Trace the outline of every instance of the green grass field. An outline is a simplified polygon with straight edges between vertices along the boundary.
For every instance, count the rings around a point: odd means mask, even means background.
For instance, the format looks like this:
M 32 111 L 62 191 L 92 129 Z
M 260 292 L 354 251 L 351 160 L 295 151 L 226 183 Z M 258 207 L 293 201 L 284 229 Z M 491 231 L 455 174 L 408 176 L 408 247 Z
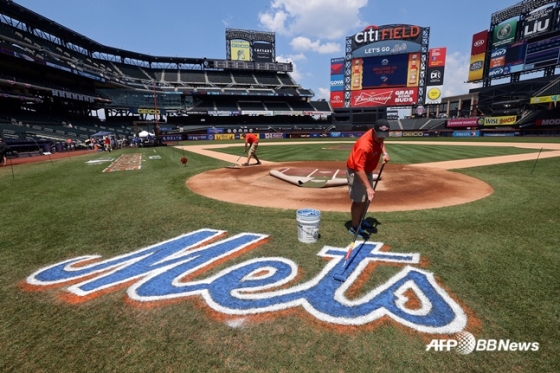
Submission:
M 424 271 L 432 272 L 439 283 L 468 315 L 466 330 L 479 339 L 539 343 L 537 351 L 475 351 L 465 356 L 452 351 L 426 351 L 426 346 L 433 338 L 453 338 L 449 335 L 425 333 L 388 319 L 355 327 L 340 328 L 314 318 L 300 307 L 247 318 L 216 312 L 198 295 L 172 301 L 141 304 L 130 300 L 127 291 L 137 280 L 129 281 L 85 302 L 72 303 L 66 290 L 72 283 L 30 289 L 25 280 L 35 272 L 68 259 L 97 254 L 105 261 L 203 228 L 228 231 L 228 238 L 244 232 L 269 235 L 269 241 L 198 274 L 196 279 L 206 279 L 228 268 L 256 258 L 284 258 L 298 264 L 298 276 L 284 287 L 292 287 L 316 277 L 329 262 L 317 255 L 325 245 L 344 249 L 353 239 L 344 228 L 350 213 L 322 212 L 319 241 L 309 244 L 298 242 L 295 210 L 262 208 L 220 202 L 194 194 L 184 185 L 188 177 L 230 164 L 170 147 L 155 148 L 118 150 L 110 154 L 114 158 L 123 153 L 143 153 L 142 170 L 102 173 L 108 164 L 86 165 L 86 161 L 107 156 L 106 152 L 32 164 L 0 168 L 0 207 L 3 216 L 0 234 L 0 372 L 557 372 L 560 365 L 560 287 L 558 279 L 560 239 L 560 157 L 456 170 L 486 182 L 495 190 L 491 196 L 468 204 L 435 209 L 387 213 L 371 212 L 381 224 L 372 240 L 386 244 L 393 253 L 420 253 Z M 535 152 L 513 147 L 454 147 L 452 138 L 447 145 L 430 147 L 416 144 L 387 144 L 394 163 L 414 163 Z M 326 149 L 325 144 L 259 147 L 259 157 L 268 161 L 345 160 L 349 150 Z M 378 265 L 349 296 L 355 300 L 399 273 L 403 266 Z M 243 144 L 222 151 L 238 155 L 243 151 Z M 558 143 L 560 139 L 514 139 L 518 141 L 550 141 Z M 180 164 L 181 156 L 188 156 L 188 166 Z

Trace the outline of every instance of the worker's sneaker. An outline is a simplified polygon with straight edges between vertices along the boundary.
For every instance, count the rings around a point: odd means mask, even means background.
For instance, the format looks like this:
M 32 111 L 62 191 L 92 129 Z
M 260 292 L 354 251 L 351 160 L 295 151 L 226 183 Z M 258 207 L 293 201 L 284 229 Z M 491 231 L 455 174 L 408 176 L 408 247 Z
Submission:
M 377 230 L 377 228 L 373 225 L 364 219 L 361 225 L 362 230 L 365 230 L 371 233 L 376 232 Z
M 363 229 L 359 229 L 358 235 L 365 239 L 369 238 L 369 234 L 364 230 Z M 356 228 L 352 227 L 347 231 L 352 235 L 356 235 Z

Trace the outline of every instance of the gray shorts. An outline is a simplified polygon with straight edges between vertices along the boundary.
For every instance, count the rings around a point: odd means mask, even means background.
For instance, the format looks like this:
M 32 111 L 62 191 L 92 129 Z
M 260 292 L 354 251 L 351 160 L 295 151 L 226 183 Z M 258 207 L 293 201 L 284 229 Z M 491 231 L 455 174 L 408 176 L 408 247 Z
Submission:
M 352 202 L 366 202 L 367 198 L 367 192 L 366 188 L 362 183 L 356 176 L 355 171 L 347 167 L 346 177 L 347 176 L 349 195 Z M 370 185 L 373 186 L 373 173 L 367 173 L 367 175 Z

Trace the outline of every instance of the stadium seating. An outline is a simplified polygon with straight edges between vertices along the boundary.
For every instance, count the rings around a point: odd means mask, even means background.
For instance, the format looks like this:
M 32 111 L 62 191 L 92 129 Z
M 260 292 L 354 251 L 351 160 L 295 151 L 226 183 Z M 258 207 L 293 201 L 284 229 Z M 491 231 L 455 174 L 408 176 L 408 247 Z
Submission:
M 37 137 L 44 136 L 83 140 L 103 126 L 125 137 L 135 132 L 134 123 L 148 118 L 137 109 L 168 111 L 157 119 L 176 127 L 204 128 L 211 125 L 238 126 L 252 126 L 255 130 L 322 131 L 333 126 L 340 130 L 364 127 L 373 120 L 364 117 L 349 124 L 350 118 L 356 119 L 360 115 L 343 113 L 336 119 L 328 100 L 313 100 L 315 93 L 310 89 L 300 86 L 289 72 L 261 67 L 239 67 L 217 68 L 213 65 L 206 65 L 206 58 L 178 58 L 154 57 L 102 45 L 69 29 L 56 27 L 54 22 L 14 3 L 12 9 L 18 10 L 3 18 L 0 27 L 0 53 L 0 128 L 7 137 L 27 138 L 31 132 Z M 518 115 L 520 126 L 533 126 L 536 120 L 549 116 L 554 117 L 557 113 L 543 113 L 543 107 L 525 107 L 535 93 L 543 96 L 560 94 L 560 79 L 544 78 L 532 83 L 516 82 L 504 88 L 485 87 L 480 90 L 479 109 L 490 115 Z M 392 120 L 395 129 L 406 131 L 433 131 L 445 129 L 446 119 L 424 118 Z M 102 110 L 106 116 L 104 124 L 91 113 Z

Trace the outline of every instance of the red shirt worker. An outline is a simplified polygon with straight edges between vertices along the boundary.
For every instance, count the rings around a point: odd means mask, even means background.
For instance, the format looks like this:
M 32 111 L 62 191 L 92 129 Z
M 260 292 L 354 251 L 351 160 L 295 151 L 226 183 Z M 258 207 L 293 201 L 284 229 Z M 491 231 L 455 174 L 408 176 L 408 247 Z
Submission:
M 348 231 L 354 235 L 359 228 L 359 234 L 363 236 L 367 235 L 366 229 L 373 229 L 373 226 L 364 219 L 360 228 L 358 226 L 367 206 L 367 201 L 372 201 L 375 194 L 373 187 L 373 173 L 379 164 L 381 156 L 384 164 L 389 162 L 390 158 L 385 147 L 384 140 L 388 135 L 390 129 L 390 125 L 388 121 L 384 119 L 380 119 L 375 122 L 374 126 L 363 134 L 355 143 L 347 160 L 347 178 L 350 198 L 352 202 L 351 207 L 351 227 Z
M 251 133 L 247 133 L 245 136 L 245 151 L 246 153 L 248 149 L 248 155 L 246 163 L 243 164 L 243 166 L 249 166 L 249 163 L 252 156 L 257 161 L 255 165 L 260 165 L 261 163 L 256 153 L 256 151 L 258 147 L 258 135 Z

